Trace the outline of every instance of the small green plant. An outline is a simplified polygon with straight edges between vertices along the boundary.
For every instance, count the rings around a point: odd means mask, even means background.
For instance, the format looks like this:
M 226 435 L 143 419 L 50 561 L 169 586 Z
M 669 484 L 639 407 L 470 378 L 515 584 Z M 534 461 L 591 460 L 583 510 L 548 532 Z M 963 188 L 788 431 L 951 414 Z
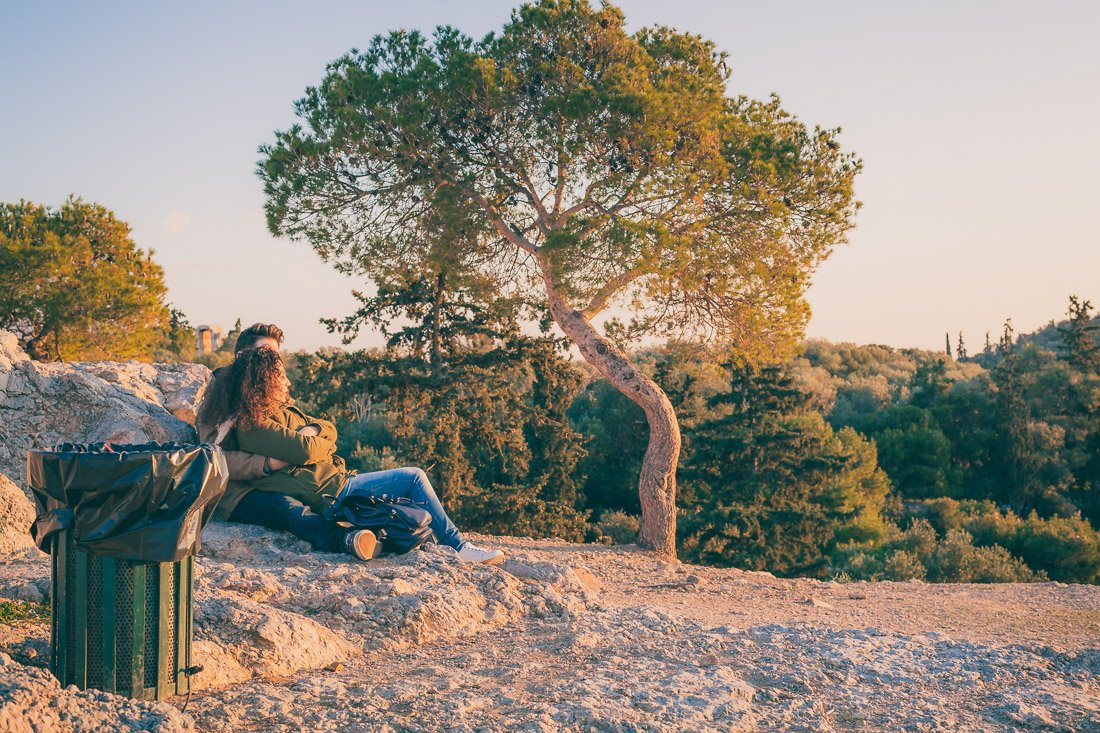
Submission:
M 628 544 L 636 541 L 639 530 L 639 518 L 617 510 L 603 513 L 596 526 L 597 534 L 602 537 L 610 538 L 611 544 Z
M 0 601 L 0 625 L 12 626 L 25 622 L 41 622 L 50 620 L 51 613 L 49 604 L 18 601 Z

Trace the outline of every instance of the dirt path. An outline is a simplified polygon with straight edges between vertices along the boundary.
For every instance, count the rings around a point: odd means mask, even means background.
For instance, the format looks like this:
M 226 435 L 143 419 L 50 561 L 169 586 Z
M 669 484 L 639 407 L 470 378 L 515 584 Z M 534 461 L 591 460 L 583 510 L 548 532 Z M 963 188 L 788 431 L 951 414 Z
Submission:
M 838 583 L 803 579 L 781 579 L 765 574 L 664 562 L 645 552 L 564 545 L 535 551 L 543 558 L 567 557 L 569 562 L 587 566 L 603 583 L 601 601 L 618 608 L 641 605 L 657 606 L 707 626 L 751 627 L 759 625 L 805 623 L 830 628 L 872 628 L 909 634 L 938 631 L 955 639 L 987 643 L 1023 643 L 1048 646 L 1061 651 L 1100 646 L 1100 587 L 1059 583 L 1023 584 L 930 584 L 919 582 Z M 514 554 L 531 551 L 538 544 L 520 540 L 500 543 Z

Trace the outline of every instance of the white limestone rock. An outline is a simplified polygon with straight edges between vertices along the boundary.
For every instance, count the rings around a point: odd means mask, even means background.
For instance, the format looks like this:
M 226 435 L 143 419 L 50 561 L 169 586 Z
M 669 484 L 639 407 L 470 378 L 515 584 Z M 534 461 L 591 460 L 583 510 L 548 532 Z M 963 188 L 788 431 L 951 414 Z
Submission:
M 25 480 L 27 450 L 49 449 L 64 442 L 85 443 L 104 441 L 127 443 L 195 441 L 193 421 L 210 376 L 209 370 L 198 364 L 146 364 L 134 361 L 125 362 L 43 363 L 31 360 L 19 347 L 16 336 L 0 330 L 0 472 L 22 486 Z

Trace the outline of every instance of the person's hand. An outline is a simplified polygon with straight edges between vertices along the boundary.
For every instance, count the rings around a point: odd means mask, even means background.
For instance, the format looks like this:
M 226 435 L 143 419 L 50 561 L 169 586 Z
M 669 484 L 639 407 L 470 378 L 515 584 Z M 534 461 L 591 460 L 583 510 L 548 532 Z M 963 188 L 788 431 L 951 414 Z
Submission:
M 318 436 L 320 433 L 320 427 L 314 424 L 309 424 L 297 430 L 298 434 L 305 436 Z
M 272 457 L 267 457 L 265 461 L 265 466 L 269 472 L 281 470 L 290 465 L 288 462 Z

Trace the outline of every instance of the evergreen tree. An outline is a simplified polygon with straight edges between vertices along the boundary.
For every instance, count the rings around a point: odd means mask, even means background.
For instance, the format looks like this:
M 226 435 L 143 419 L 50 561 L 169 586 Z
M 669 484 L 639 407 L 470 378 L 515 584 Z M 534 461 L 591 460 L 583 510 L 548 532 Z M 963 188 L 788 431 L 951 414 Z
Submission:
M 942 357 L 920 362 L 909 382 L 910 403 L 916 407 L 927 408 L 932 406 L 941 400 L 945 396 L 951 385 L 951 381 L 946 377 L 946 364 Z
M 968 354 L 964 343 L 963 332 L 959 331 L 957 339 L 956 358 L 959 362 L 968 359 Z
M 828 552 L 840 542 L 873 540 L 882 525 L 880 512 L 890 485 L 874 462 L 874 449 L 851 430 L 837 436 L 818 414 L 808 410 L 809 399 L 779 367 L 751 368 L 733 368 L 729 392 L 711 400 L 731 409 L 727 416 L 701 424 L 693 433 L 694 450 L 683 472 L 686 504 L 682 523 L 681 550 L 685 556 L 699 563 L 768 570 L 782 574 L 820 574 L 828 567 Z
M 1097 341 L 1100 336 L 1100 325 L 1091 314 L 1092 305 L 1090 301 L 1081 301 L 1075 295 L 1071 295 L 1068 313 L 1069 319 L 1066 325 L 1057 327 L 1061 342 L 1060 355 L 1077 369 L 1090 374 L 1100 374 L 1100 346 Z
M 914 404 L 895 405 L 876 417 L 867 427 L 877 446 L 879 463 L 886 472 L 899 495 L 908 499 L 932 498 L 943 496 L 958 497 L 961 493 L 961 477 L 952 462 L 951 444 L 939 426 L 931 410 Z
M 342 437 L 359 443 L 341 446 L 350 453 L 350 464 L 364 471 L 400 464 L 424 466 L 452 516 L 464 526 L 491 532 L 584 539 L 586 518 L 578 509 L 576 466 L 584 454 L 581 437 L 569 427 L 566 411 L 580 384 L 580 374 L 562 357 L 560 340 L 523 336 L 513 316 L 514 306 L 483 300 L 483 290 L 452 284 L 444 271 L 420 279 L 411 272 L 383 284 L 375 298 L 360 296 L 361 308 L 349 318 L 328 323 L 350 338 L 365 323 L 377 324 L 388 337 L 385 351 L 319 354 L 309 364 L 304 389 L 319 408 L 344 420 Z
M 945 333 L 945 352 L 949 359 L 952 355 L 950 337 L 949 333 Z
M 1001 336 L 998 343 L 997 354 L 1003 357 L 1011 353 L 1014 347 L 1015 343 L 1014 331 L 1011 319 L 1006 319 Z
M 1004 357 L 992 372 L 997 397 L 995 418 L 999 439 L 994 460 L 998 480 L 994 498 L 1022 515 L 1034 509 L 1047 516 L 1066 507 L 1065 494 L 1071 482 L 1069 468 L 1065 460 L 1065 429 L 1057 424 L 1065 411 L 1065 378 L 1048 385 L 1044 379 L 1050 372 L 1047 362 L 1057 363 L 1052 355 L 1033 346 L 1017 350 L 1005 345 L 1002 338 Z
M 179 309 L 169 306 L 169 319 L 167 328 L 154 354 L 154 360 L 160 362 L 193 362 L 195 358 L 196 346 L 196 332 L 189 322 L 185 313 Z

